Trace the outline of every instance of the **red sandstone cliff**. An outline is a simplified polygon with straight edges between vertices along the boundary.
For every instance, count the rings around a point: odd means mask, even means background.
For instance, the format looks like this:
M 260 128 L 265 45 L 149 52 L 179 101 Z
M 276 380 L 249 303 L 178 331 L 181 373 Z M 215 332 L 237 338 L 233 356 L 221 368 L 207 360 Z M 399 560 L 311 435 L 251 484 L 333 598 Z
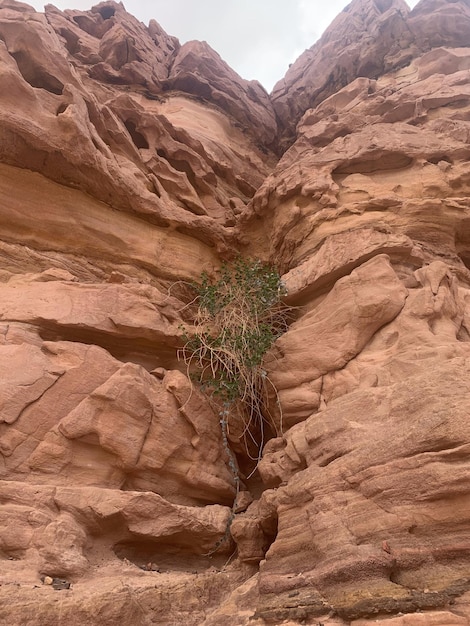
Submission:
M 241 80 L 205 43 L 181 45 L 153 20 L 147 28 L 114 2 L 104 2 L 87 11 L 60 11 L 48 4 L 44 15 L 14 0 L 0 0 L 0 624 L 35 626 L 141 624 L 226 626 L 319 624 L 341 626 L 453 626 L 470 624 L 470 383 L 470 5 L 468 0 L 422 0 L 412 12 L 403 0 L 353 0 L 311 49 L 303 54 L 268 96 L 258 83 Z M 256 476 L 245 483 L 229 539 L 215 555 L 206 556 L 225 535 L 235 491 L 216 415 L 204 395 L 192 386 L 176 353 L 191 322 L 175 284 L 214 269 L 238 250 L 279 266 L 298 318 L 266 357 L 265 366 L 279 394 L 271 409 L 282 424 L 282 434 L 266 443 Z

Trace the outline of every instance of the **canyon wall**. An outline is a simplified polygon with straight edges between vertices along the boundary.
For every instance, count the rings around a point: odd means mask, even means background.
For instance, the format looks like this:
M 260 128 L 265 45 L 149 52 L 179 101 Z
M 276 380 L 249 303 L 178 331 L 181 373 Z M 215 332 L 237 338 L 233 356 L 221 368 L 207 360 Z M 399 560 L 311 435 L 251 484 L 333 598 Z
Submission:
M 44 15 L 15 0 L 0 1 L 0 623 L 37 626 L 140 624 L 200 626 L 264 626 L 268 624 L 350 626 L 458 626 L 470 623 L 470 1 L 423 0 L 411 11 L 403 0 L 353 0 L 315 45 L 299 58 L 269 96 L 257 81 L 244 81 L 204 42 L 181 43 L 152 21 L 145 27 L 116 3 L 105 1 L 86 12 L 46 7 Z M 191 381 L 178 354 L 192 326 L 184 285 L 240 253 L 279 267 L 295 319 L 266 356 L 264 367 L 277 392 L 270 408 L 278 433 L 266 441 L 256 470 L 231 431 L 243 485 L 238 497 L 216 409 Z

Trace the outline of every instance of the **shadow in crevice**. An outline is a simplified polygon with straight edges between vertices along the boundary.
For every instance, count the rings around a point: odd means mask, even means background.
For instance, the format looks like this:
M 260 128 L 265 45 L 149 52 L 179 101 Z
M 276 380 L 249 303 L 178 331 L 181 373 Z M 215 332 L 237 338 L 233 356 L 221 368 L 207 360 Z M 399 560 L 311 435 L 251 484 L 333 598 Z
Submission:
M 19 51 L 10 53 L 16 61 L 19 70 L 25 81 L 29 83 L 33 87 L 43 89 L 56 95 L 62 95 L 64 87 L 63 83 L 51 74 L 44 68 L 39 65 L 27 54 L 22 51 Z
M 467 269 L 470 269 L 470 218 L 466 218 L 461 220 L 456 229 L 455 238 L 455 248 L 458 256 L 461 260 Z
M 64 341 L 74 342 L 101 347 L 111 354 L 114 358 L 125 363 L 132 363 L 140 365 L 149 371 L 159 367 L 171 370 L 176 369 L 181 370 L 181 365 L 177 355 L 177 344 L 172 345 L 141 337 L 125 337 L 92 329 L 88 329 L 77 326 L 63 326 L 43 323 L 38 328 L 38 333 L 42 340 L 51 342 Z
M 112 549 L 118 558 L 127 560 L 143 570 L 164 573 L 168 572 L 181 573 L 202 573 L 214 567 L 218 569 L 223 567 L 227 559 L 227 554 L 207 556 L 195 553 L 189 547 L 173 545 L 156 540 L 131 540 L 118 542 Z

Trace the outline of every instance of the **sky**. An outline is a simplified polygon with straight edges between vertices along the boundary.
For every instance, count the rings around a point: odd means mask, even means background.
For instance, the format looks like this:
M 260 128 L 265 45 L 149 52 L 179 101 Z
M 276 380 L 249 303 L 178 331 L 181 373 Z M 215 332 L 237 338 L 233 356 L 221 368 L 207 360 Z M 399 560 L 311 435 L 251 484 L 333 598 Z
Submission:
M 305 49 L 311 47 L 338 14 L 350 3 L 345 0 L 154 0 L 124 0 L 125 9 L 147 25 L 150 19 L 155 19 L 168 34 L 178 37 L 181 43 L 194 39 L 208 42 L 237 73 L 247 80 L 257 79 L 269 93 L 275 83 L 283 77 L 289 67 Z M 100 0 L 56 0 L 51 3 L 61 10 L 68 9 L 88 10 Z M 43 12 L 43 2 L 36 0 L 23 0 Z M 418 0 L 406 0 L 411 9 L 417 4 Z

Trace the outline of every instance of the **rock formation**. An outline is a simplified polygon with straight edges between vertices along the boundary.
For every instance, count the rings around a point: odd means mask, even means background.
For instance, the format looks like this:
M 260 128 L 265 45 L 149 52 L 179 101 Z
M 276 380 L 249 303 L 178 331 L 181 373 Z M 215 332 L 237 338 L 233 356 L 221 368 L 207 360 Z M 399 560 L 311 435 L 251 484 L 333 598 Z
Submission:
M 354 0 L 268 95 L 258 83 L 241 80 L 206 43 L 181 44 L 152 20 L 147 28 L 114 2 L 106 1 L 85 12 L 46 7 L 44 15 L 15 0 L 0 0 L 0 599 L 0 623 L 37 626 L 140 624 L 224 626 L 322 624 L 330 626 L 454 626 L 470 624 L 470 382 L 470 5 L 468 0 L 422 0 L 411 12 L 403 0 Z M 178 353 L 192 324 L 183 286 L 239 252 L 278 266 L 296 319 L 265 357 L 264 366 L 276 390 L 270 408 L 279 434 L 266 442 L 254 476 L 243 475 L 242 489 L 233 508 L 236 488 L 216 410 L 190 380 Z M 247 465 L 242 446 L 235 446 L 242 474 Z

